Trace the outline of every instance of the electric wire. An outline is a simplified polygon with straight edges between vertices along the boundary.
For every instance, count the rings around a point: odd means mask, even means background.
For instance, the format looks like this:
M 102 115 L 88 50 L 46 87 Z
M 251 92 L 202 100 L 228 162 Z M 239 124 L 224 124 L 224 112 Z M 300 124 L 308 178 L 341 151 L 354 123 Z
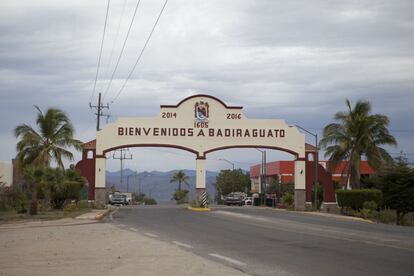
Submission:
M 101 60 L 104 43 L 105 36 L 107 23 L 109 11 L 110 5 L 110 0 L 108 0 L 107 5 L 105 20 L 104 27 L 101 44 L 100 51 L 99 55 L 97 68 L 96 73 L 94 84 L 91 98 L 90 103 L 93 100 L 96 88 L 97 78 L 98 80 L 99 71 Z
M 112 104 L 117 99 L 125 87 L 127 83 L 132 75 L 145 50 L 148 44 L 157 25 L 165 9 L 166 5 L 168 2 L 168 0 L 165 0 L 164 4 L 158 16 L 150 33 L 135 63 L 133 67 L 121 88 L 117 94 L 113 99 L 111 102 Z
M 124 0 L 117 28 L 115 37 L 113 41 L 111 50 L 108 61 L 108 66 L 107 66 L 105 71 L 103 80 L 104 80 L 102 85 L 101 90 L 103 90 L 105 86 L 107 77 L 109 72 L 110 65 L 112 64 L 113 56 L 115 51 L 115 47 L 117 44 L 119 36 L 121 24 L 123 20 L 126 6 L 127 0 Z M 105 96 L 104 94 L 104 98 L 103 96 L 102 101 L 104 100 Z
M 111 85 L 116 72 L 123 54 L 127 42 L 129 37 L 130 32 L 134 22 L 138 8 L 140 4 L 141 0 L 138 0 L 137 4 L 136 4 L 132 19 L 131 20 L 123 45 L 121 51 L 119 55 L 114 69 L 112 74 L 108 85 L 104 93 L 104 98 L 107 93 Z

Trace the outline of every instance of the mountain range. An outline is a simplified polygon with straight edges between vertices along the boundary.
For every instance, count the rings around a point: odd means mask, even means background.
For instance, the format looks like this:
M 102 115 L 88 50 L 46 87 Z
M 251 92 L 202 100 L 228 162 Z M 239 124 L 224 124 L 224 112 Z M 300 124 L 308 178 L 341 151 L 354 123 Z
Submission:
M 155 171 L 148 172 L 146 171 L 138 173 L 130 169 L 124 169 L 122 175 L 122 185 L 121 182 L 121 172 L 119 171 L 112 172 L 106 171 L 106 188 L 108 189 L 114 186 L 116 190 L 123 192 L 131 192 L 138 193 L 140 192 L 154 198 L 159 202 L 167 202 L 171 201 L 172 196 L 178 187 L 178 182 L 170 183 L 170 181 L 173 176 L 179 170 L 173 170 L 165 172 Z M 188 185 L 182 183 L 180 188 L 190 190 L 190 199 L 195 197 L 196 170 L 182 170 L 189 178 Z M 206 189 L 211 198 L 214 198 L 216 193 L 215 185 L 216 181 L 216 176 L 220 173 L 211 171 L 206 171 Z

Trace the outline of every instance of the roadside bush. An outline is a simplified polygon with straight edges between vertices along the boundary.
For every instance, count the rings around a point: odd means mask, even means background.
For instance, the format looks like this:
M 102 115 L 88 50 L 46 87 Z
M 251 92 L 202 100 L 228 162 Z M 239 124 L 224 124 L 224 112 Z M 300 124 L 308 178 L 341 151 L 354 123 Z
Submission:
M 377 189 L 355 189 L 351 190 L 336 190 L 338 205 L 342 208 L 348 207 L 355 210 L 359 210 L 363 208 L 363 204 L 367 201 L 373 201 L 378 205 L 376 206 L 381 206 L 382 202 L 382 192 Z
M 188 195 L 189 191 L 188 190 L 184 190 L 178 191 L 178 190 L 174 193 L 173 197 L 177 204 L 189 203 L 188 202 Z
M 25 213 L 27 212 L 26 207 L 26 198 L 24 193 L 20 190 L 14 187 L 6 187 L 3 185 L 1 186 L 0 187 L 0 210 L 4 210 L 13 209 L 17 211 L 19 213 Z
M 144 204 L 147 205 L 157 205 L 157 203 L 155 199 L 150 197 L 145 197 L 143 201 Z
M 373 212 L 375 212 L 369 209 L 364 209 L 364 208 L 359 211 L 356 211 L 354 214 L 354 216 L 359 217 L 365 219 L 372 219 L 373 217 Z
M 66 200 L 79 200 L 80 197 L 81 183 L 74 181 L 63 181 L 65 182 L 55 184 L 50 186 L 51 196 L 51 200 L 53 207 L 57 209 L 61 209 L 63 206 Z
M 365 201 L 363 204 L 363 209 L 374 211 L 374 210 L 378 209 L 378 206 L 376 202 L 374 201 Z
M 287 192 L 283 195 L 282 199 L 284 204 L 288 207 L 292 206 L 294 201 L 294 198 L 292 193 Z
M 86 200 L 81 200 L 77 202 L 78 209 L 79 208 L 83 209 L 90 208 L 91 203 L 90 205 L 89 202 Z
M 395 210 L 391 210 L 386 208 L 386 209 L 381 210 L 378 212 L 374 212 L 374 219 L 378 221 L 379 222 L 389 224 L 395 224 L 397 219 L 396 211 Z
M 294 193 L 294 183 L 289 183 L 283 184 L 282 182 L 280 189 L 281 187 L 281 193 L 282 197 L 285 193 L 289 193 L 293 195 Z
M 78 210 L 78 205 L 77 207 L 76 203 L 72 203 L 74 202 L 70 203 L 66 205 L 65 206 L 63 209 L 64 213 L 72 212 Z

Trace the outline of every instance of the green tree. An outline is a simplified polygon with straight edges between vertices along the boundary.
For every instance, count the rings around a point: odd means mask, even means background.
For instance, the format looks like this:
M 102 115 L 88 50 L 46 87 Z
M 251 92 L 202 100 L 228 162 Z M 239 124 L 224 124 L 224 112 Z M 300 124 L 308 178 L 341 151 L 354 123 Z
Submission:
M 37 183 L 39 183 L 40 182 L 43 175 L 43 168 L 40 166 L 26 166 L 23 171 L 23 175 L 25 179 L 29 182 L 29 185 L 31 189 L 31 202 L 29 211 L 30 215 L 37 215 L 37 189 L 38 191 Z
M 30 214 L 37 214 L 37 184 L 41 175 L 42 167 L 46 167 L 50 166 L 51 161 L 55 161 L 59 167 L 63 169 L 63 157 L 73 161 L 73 154 L 66 149 L 71 146 L 77 150 L 81 150 L 82 146 L 82 142 L 73 138 L 74 133 L 74 129 L 67 115 L 61 110 L 52 108 L 48 109 L 45 114 L 35 105 L 38 112 L 36 122 L 38 127 L 38 131 L 26 124 L 19 125 L 14 129 L 14 133 L 17 139 L 20 139 L 16 146 L 18 167 L 24 172 L 23 174 L 30 184 L 32 190 Z
M 64 167 L 62 159 L 66 158 L 73 161 L 73 154 L 66 149 L 71 146 L 77 150 L 82 150 L 82 142 L 73 138 L 74 134 L 74 129 L 69 119 L 65 113 L 59 109 L 49 108 L 45 115 L 36 105 L 35 107 L 38 112 L 36 122 L 39 131 L 37 131 L 27 124 L 21 124 L 14 129 L 15 137 L 21 140 L 16 145 L 17 153 L 17 159 L 22 168 L 28 164 L 38 166 L 50 166 L 51 161 L 55 161 L 59 167 L 63 169 Z
M 397 224 L 401 224 L 403 220 L 404 215 L 414 211 L 414 170 L 408 167 L 408 164 L 406 159 L 400 157 L 396 160 L 395 164 L 384 170 L 378 177 L 380 183 L 380 187 L 383 193 L 383 199 L 385 207 L 396 210 L 397 216 Z
M 79 174 L 79 172 L 73 169 L 68 169 L 65 171 L 59 168 L 55 168 L 43 167 L 41 174 L 40 179 L 37 180 L 39 185 L 37 191 L 42 194 L 38 198 L 44 198 L 53 208 L 58 209 L 63 208 L 64 203 L 68 200 L 80 200 L 81 190 L 86 183 L 86 179 Z
M 365 101 L 358 101 L 353 108 L 350 102 L 347 98 L 346 103 L 348 110 L 344 112 L 339 112 L 335 114 L 335 119 L 338 123 L 332 123 L 326 126 L 323 131 L 323 138 L 320 142 L 320 147 L 325 148 L 325 156 L 329 156 L 331 171 L 343 160 L 349 161 L 346 175 L 353 188 L 360 188 L 360 167 L 362 155 L 366 158 L 370 166 L 376 169 L 381 168 L 384 164 L 388 164 L 392 162 L 391 156 L 380 146 L 385 145 L 397 145 L 395 138 L 389 133 L 388 128 L 389 121 L 388 117 L 380 114 L 371 115 L 371 106 L 369 102 Z
M 222 195 L 226 195 L 232 192 L 244 192 L 250 188 L 251 181 L 250 180 L 249 174 L 245 174 L 240 168 L 236 170 L 221 170 L 219 174 L 217 175 L 216 180 L 216 186 L 217 192 L 216 197 L 219 202 Z
M 185 171 L 180 170 L 179 171 L 175 173 L 172 177 L 170 181 L 170 183 L 178 182 L 178 189 L 177 189 L 180 193 L 181 189 L 181 184 L 184 183 L 188 185 L 188 183 L 189 177 L 183 172 Z

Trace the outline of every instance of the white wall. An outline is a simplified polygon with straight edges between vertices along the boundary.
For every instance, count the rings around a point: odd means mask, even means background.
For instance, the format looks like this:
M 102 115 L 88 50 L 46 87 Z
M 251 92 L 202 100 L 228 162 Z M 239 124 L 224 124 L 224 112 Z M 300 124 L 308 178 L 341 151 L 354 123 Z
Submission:
M 13 168 L 12 164 L 3 162 L 0 162 L 0 177 L 1 175 L 0 181 L 6 183 L 6 186 L 11 186 L 13 182 Z

